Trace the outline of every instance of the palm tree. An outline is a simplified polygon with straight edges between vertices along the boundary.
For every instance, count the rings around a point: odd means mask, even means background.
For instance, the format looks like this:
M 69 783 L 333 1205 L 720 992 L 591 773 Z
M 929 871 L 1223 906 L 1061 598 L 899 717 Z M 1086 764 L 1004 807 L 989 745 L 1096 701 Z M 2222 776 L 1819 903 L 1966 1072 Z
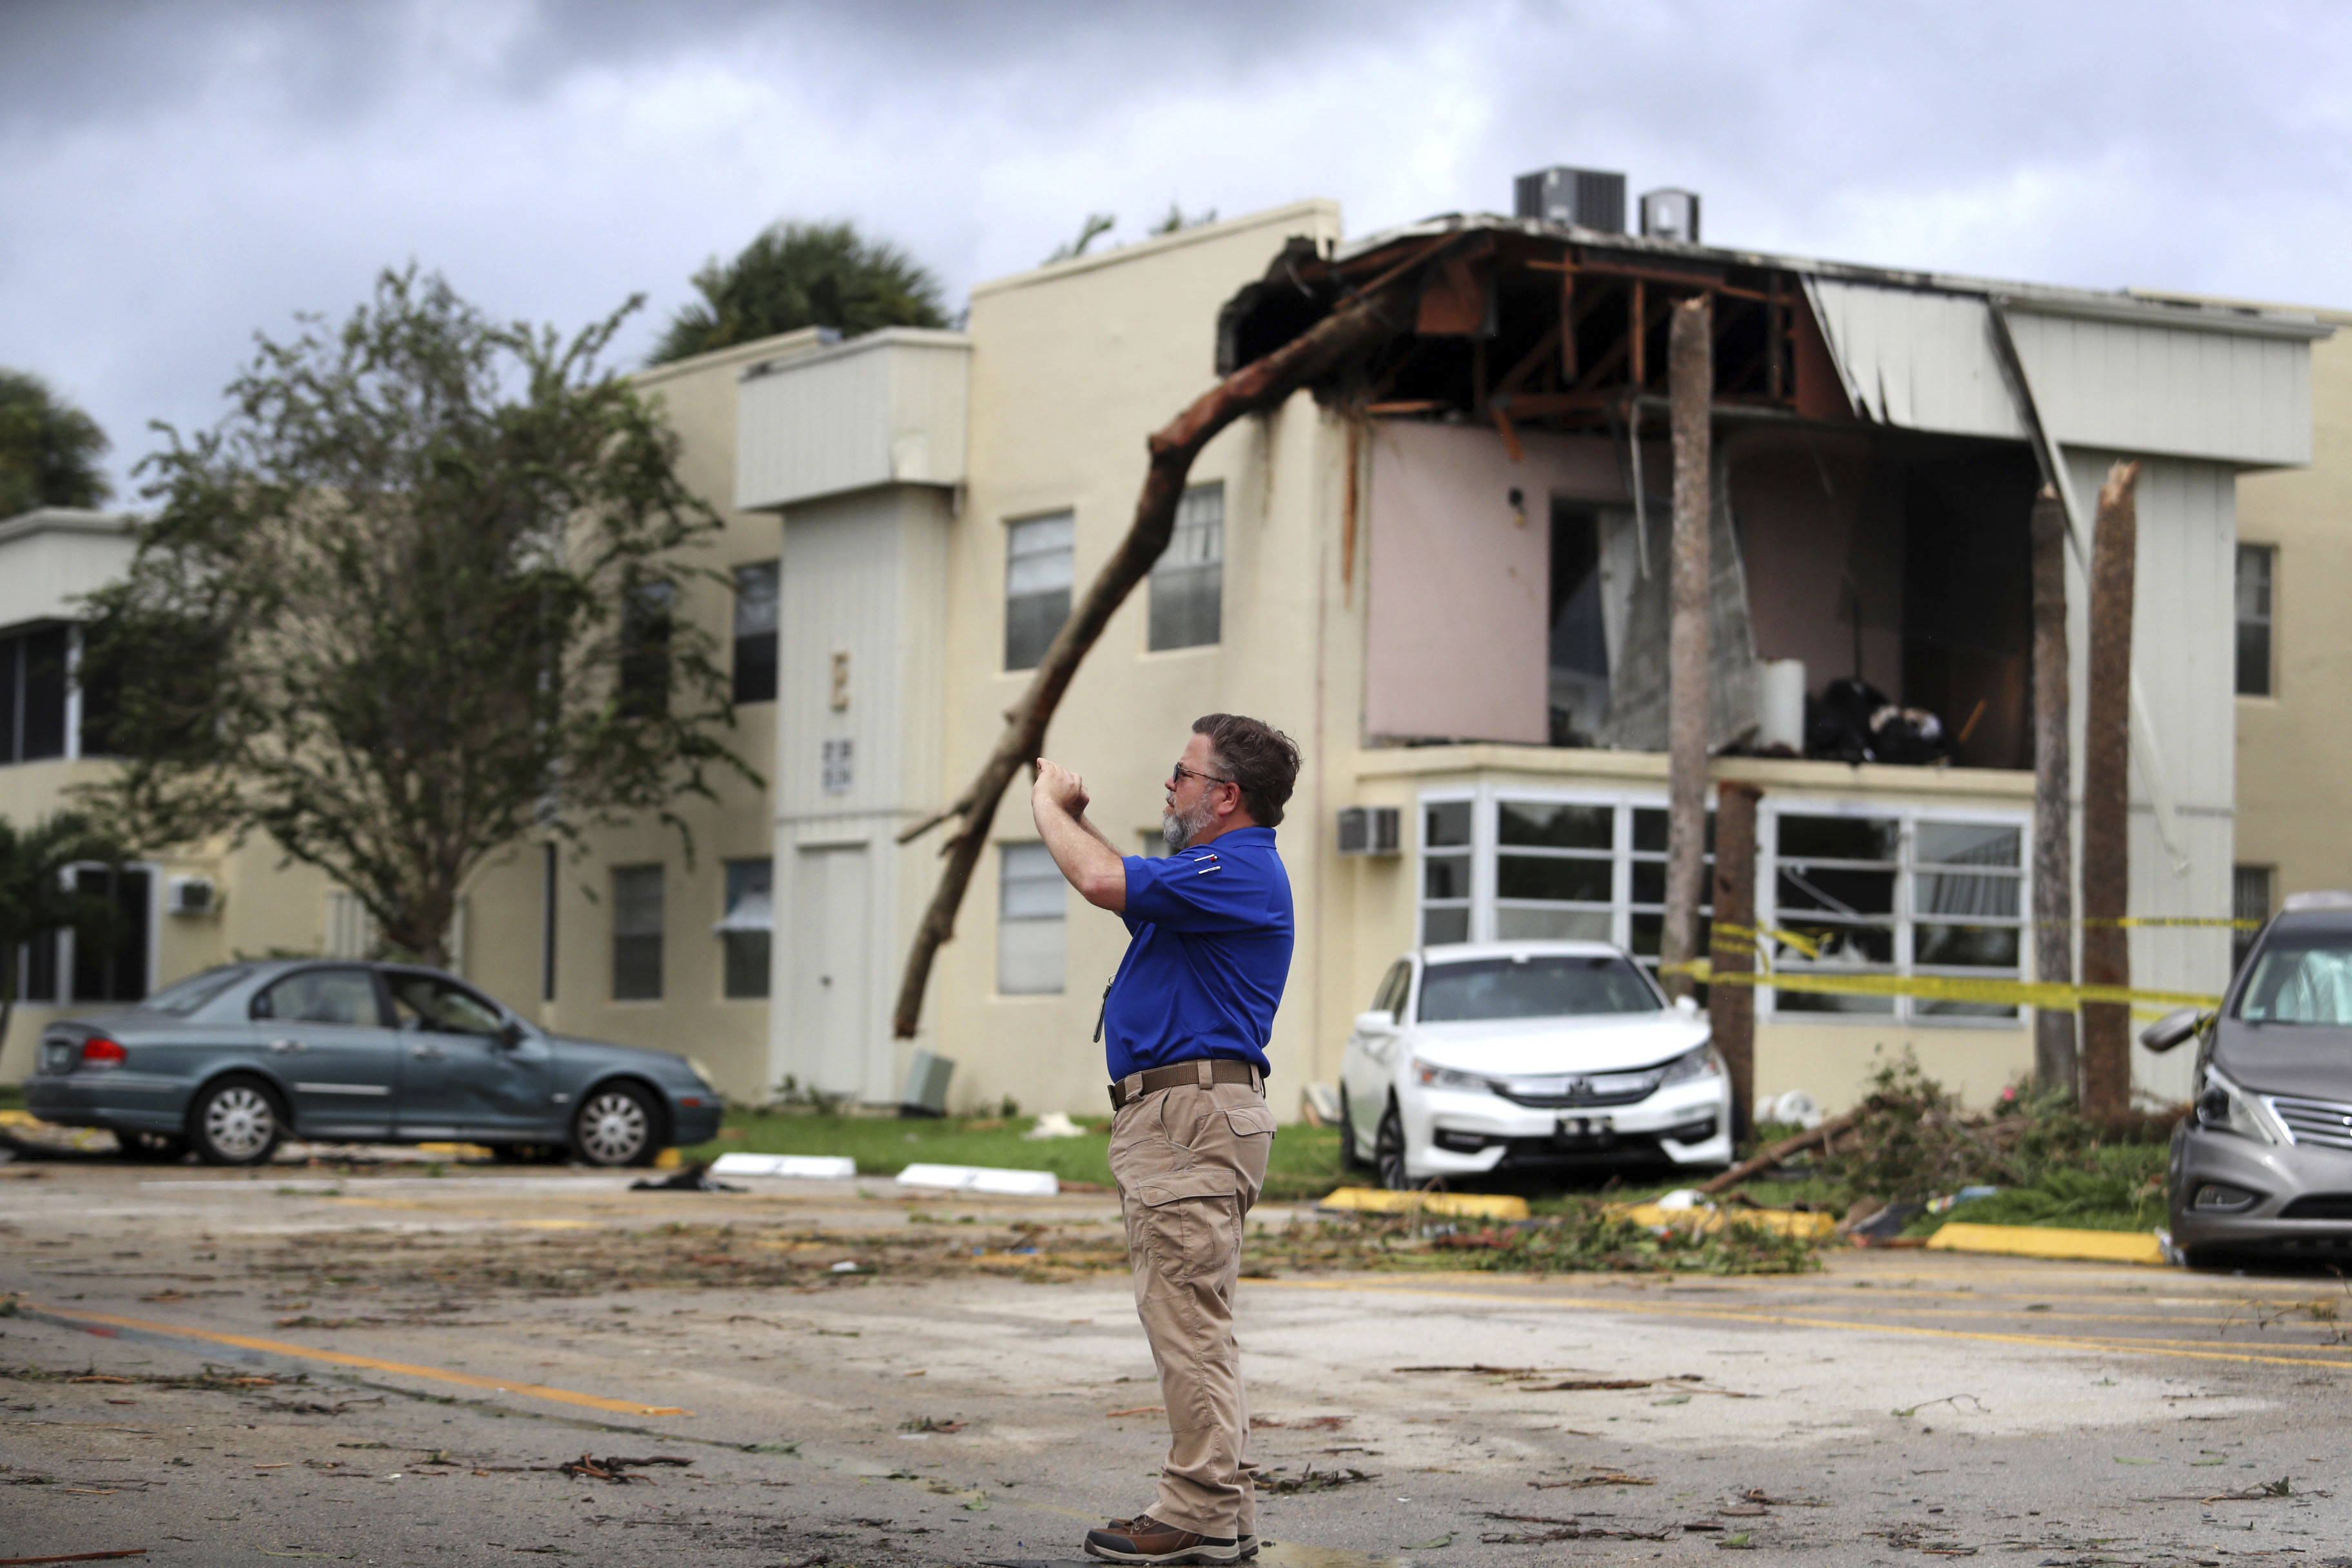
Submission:
M 850 337 L 890 326 L 937 328 L 948 324 L 940 283 L 930 272 L 893 244 L 864 238 L 851 224 L 784 221 L 762 232 L 731 261 L 712 260 L 691 279 L 703 300 L 676 312 L 651 359 L 660 363 L 810 326 L 831 327 Z
M 21 832 L 0 817 L 0 1047 L 4 1047 L 18 993 L 22 950 L 34 941 L 70 928 L 82 940 L 110 947 L 119 911 L 110 900 L 78 891 L 68 876 L 73 866 L 93 862 L 114 864 L 122 859 L 122 850 L 80 814 L 63 811 Z
M 37 375 L 0 368 L 0 520 L 44 506 L 94 508 L 109 497 L 111 489 L 97 462 L 111 443 L 91 416 L 60 398 Z

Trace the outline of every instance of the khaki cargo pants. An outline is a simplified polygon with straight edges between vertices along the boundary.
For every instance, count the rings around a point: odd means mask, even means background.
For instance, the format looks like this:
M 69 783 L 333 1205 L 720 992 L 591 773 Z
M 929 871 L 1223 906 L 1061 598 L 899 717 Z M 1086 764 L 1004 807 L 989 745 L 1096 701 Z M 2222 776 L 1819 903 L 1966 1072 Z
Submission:
M 1220 1538 L 1255 1534 L 1253 1465 L 1248 1456 L 1248 1419 L 1232 1322 L 1244 1218 L 1257 1198 L 1266 1172 L 1276 1123 L 1261 1091 L 1246 1084 L 1212 1083 L 1175 1087 L 1149 1094 L 1120 1108 L 1112 1125 L 1108 1163 L 1118 1185 L 1139 1312 L 1158 1369 L 1172 1442 L 1150 1516 L 1179 1529 Z

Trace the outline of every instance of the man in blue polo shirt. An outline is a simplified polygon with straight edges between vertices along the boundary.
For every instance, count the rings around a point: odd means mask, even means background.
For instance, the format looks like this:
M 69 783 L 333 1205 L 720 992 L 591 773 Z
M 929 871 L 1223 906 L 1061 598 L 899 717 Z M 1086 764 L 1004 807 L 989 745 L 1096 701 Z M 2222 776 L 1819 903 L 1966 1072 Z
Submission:
M 1115 1112 L 1108 1159 L 1119 1189 L 1139 1311 L 1159 1369 L 1172 1444 L 1150 1511 L 1087 1532 L 1087 1553 L 1126 1563 L 1231 1563 L 1257 1552 L 1247 1415 L 1232 1321 L 1244 1219 L 1263 1186 L 1276 1123 L 1265 1104 L 1266 1046 L 1295 945 L 1291 892 L 1273 834 L 1296 782 L 1300 756 L 1289 738 L 1254 718 L 1215 713 L 1198 720 L 1165 788 L 1162 830 L 1171 856 L 1125 856 L 1084 816 L 1088 799 L 1082 779 L 1050 761 L 1039 761 L 1032 804 L 1040 835 L 1066 877 L 1087 901 L 1122 916 L 1132 941 L 1106 994 L 1101 1025 Z

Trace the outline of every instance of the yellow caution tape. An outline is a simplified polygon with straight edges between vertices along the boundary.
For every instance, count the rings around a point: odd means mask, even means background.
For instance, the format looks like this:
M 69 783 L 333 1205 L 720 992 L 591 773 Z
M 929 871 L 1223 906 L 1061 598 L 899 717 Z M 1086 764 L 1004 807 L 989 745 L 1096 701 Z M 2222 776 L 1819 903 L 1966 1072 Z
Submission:
M 2030 1006 L 2043 1010 L 2075 1011 L 2084 1004 L 2217 1008 L 2222 999 L 2216 994 L 2046 982 L 1867 973 L 1835 974 L 1765 969 L 1755 972 L 1716 972 L 1707 958 L 1685 963 L 1661 965 L 1660 973 L 1689 974 L 1697 984 L 1745 984 L 1801 993 L 1878 996 L 1904 995 L 1967 1003 Z

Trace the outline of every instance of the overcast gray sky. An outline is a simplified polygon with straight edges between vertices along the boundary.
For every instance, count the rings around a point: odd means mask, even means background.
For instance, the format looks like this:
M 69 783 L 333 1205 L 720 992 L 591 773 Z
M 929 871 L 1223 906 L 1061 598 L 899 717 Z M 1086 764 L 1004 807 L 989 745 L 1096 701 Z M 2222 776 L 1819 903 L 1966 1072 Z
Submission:
M 0 364 L 38 372 L 100 418 L 115 438 L 118 475 L 151 446 L 150 419 L 208 426 L 257 330 L 285 333 L 296 310 L 346 311 L 383 266 L 415 259 L 496 313 L 576 326 L 643 290 L 649 305 L 622 342 L 639 359 L 698 266 L 781 216 L 849 217 L 931 265 L 958 303 L 972 282 L 1034 265 L 1092 209 L 1117 212 L 1123 240 L 1174 202 L 1231 215 L 1312 195 L 1340 199 L 1352 235 L 1449 210 L 1507 209 L 1515 172 L 1570 162 L 1702 191 L 1707 239 L 1811 255 L 2102 287 L 2136 285 L 2350 306 L 2352 5 L 2066 0 L 1641 0 L 1125 4 L 562 0 L 0 0 Z

